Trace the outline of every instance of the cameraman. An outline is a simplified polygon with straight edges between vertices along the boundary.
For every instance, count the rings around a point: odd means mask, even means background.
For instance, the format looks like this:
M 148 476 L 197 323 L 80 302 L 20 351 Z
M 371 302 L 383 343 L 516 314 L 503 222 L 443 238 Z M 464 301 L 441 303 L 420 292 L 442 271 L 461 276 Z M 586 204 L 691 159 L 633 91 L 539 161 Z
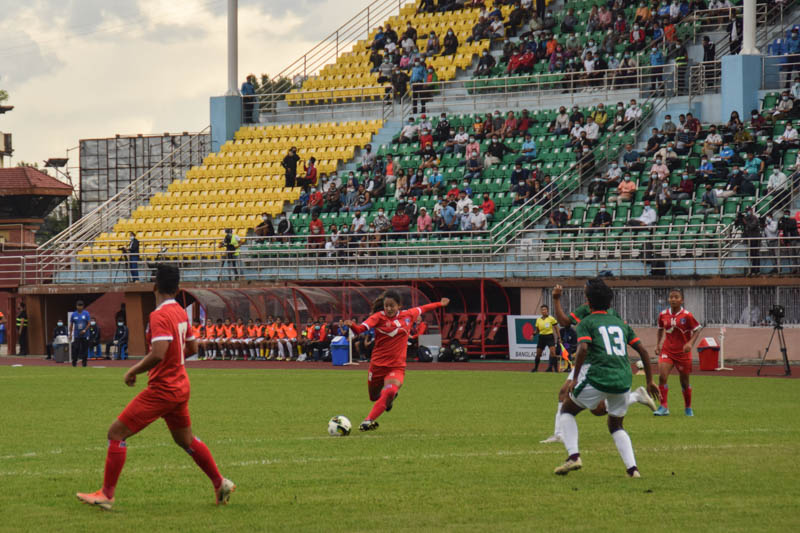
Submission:
M 750 206 L 740 220 L 736 220 L 741 224 L 743 238 L 745 239 L 747 244 L 750 267 L 747 274 L 749 276 L 754 276 L 758 274 L 760 267 L 760 251 L 763 233 L 762 232 L 763 223 L 757 215 L 754 208 Z
M 140 247 L 139 242 L 134 232 L 129 232 L 130 240 L 127 246 L 118 247 L 125 257 L 128 266 L 131 279 L 135 282 L 139 281 L 138 267 Z
M 238 263 L 240 252 L 240 247 L 244 240 L 233 233 L 231 228 L 225 228 L 225 236 L 220 244 L 220 247 L 224 247 L 226 251 L 225 258 L 222 265 L 222 271 L 225 271 L 226 264 L 231 266 L 236 279 L 240 277 Z

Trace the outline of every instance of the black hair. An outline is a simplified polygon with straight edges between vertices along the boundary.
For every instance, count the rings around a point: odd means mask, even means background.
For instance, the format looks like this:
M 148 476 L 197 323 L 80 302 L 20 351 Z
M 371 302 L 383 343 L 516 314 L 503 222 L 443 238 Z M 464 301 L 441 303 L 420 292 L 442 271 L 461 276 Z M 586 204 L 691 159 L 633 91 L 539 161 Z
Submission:
M 170 264 L 159 263 L 156 267 L 156 278 L 155 276 L 156 287 L 159 293 L 167 295 L 173 295 L 177 293 L 179 289 L 180 277 L 180 272 L 178 267 Z
M 402 300 L 398 292 L 394 290 L 388 290 L 383 293 L 382 298 L 383 299 L 385 300 L 387 298 L 394 300 L 399 305 L 397 306 L 402 305 Z
M 383 300 L 383 296 L 380 296 L 373 301 L 371 311 L 373 313 L 381 312 L 379 311 L 383 310 L 384 305 Z
M 585 294 L 590 306 L 593 311 L 605 311 L 610 307 L 613 299 L 613 292 L 605 283 L 601 278 L 594 278 L 587 280 L 585 288 Z
M 549 306 L 547 305 L 542 305 L 541 304 L 540 309 L 543 308 L 548 310 L 549 312 Z
M 84 304 L 83 300 L 80 300 L 80 299 L 75 302 L 76 307 L 79 306 L 84 306 Z
M 684 296 L 683 291 L 682 289 L 675 287 L 674 287 L 670 289 L 668 294 L 671 294 L 672 292 L 676 292 L 680 294 L 681 298 L 683 299 Z

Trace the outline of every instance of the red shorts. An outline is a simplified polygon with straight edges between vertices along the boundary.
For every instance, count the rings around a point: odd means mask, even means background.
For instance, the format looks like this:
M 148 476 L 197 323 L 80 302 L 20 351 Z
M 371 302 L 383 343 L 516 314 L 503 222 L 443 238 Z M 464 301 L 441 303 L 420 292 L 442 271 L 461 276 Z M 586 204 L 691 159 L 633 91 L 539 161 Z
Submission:
M 662 353 L 659 358 L 659 362 L 670 363 L 682 374 L 692 374 L 692 358 L 690 353 L 686 353 L 679 355 L 675 355 L 663 352 Z
M 370 388 L 377 387 L 383 387 L 384 381 L 388 379 L 398 380 L 401 386 L 403 384 L 405 372 L 405 367 L 392 367 L 370 366 L 368 374 L 368 385 Z
M 182 429 L 191 426 L 188 404 L 188 395 L 183 399 L 177 399 L 169 395 L 147 387 L 132 400 L 118 417 L 132 432 L 137 433 L 159 418 L 163 418 L 170 430 Z

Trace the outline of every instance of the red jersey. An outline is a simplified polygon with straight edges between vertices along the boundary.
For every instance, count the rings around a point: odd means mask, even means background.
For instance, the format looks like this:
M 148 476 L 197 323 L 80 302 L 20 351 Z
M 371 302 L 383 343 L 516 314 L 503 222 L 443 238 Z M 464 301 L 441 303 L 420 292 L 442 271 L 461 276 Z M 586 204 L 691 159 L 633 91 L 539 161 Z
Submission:
M 362 324 L 354 324 L 351 329 L 358 335 L 371 328 L 375 330 L 375 341 L 371 358 L 371 366 L 394 367 L 406 367 L 406 353 L 409 334 L 417 317 L 426 312 L 441 307 L 440 301 L 414 308 L 400 311 L 393 317 L 387 317 L 384 311 L 376 313 L 367 318 Z
M 690 312 L 682 308 L 675 314 L 672 314 L 671 309 L 667 308 L 660 313 L 658 321 L 658 328 L 665 331 L 665 337 L 661 352 L 669 355 L 678 356 L 682 356 L 687 353 L 683 350 L 684 345 L 690 340 L 695 331 L 702 327 Z
M 146 334 L 146 340 L 148 351 L 152 348 L 152 343 L 159 341 L 169 341 L 169 346 L 162 361 L 152 368 L 148 373 L 149 378 L 148 387 L 159 391 L 182 396 L 190 394 L 190 383 L 184 367 L 185 351 L 185 343 L 194 339 L 186 312 L 173 298 L 163 302 L 150 314 Z

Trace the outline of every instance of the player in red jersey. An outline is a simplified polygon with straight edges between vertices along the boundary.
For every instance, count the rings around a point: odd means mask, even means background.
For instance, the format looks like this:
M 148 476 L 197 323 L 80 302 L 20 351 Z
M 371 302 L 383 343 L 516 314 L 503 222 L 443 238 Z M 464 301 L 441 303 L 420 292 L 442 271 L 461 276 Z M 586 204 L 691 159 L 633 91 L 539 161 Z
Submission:
M 402 303 L 399 294 L 394 291 L 387 291 L 373 303 L 373 314 L 360 324 L 356 324 L 351 320 L 343 322 L 356 334 L 360 334 L 372 328 L 375 332 L 375 341 L 368 374 L 368 387 L 370 399 L 374 404 L 368 416 L 360 425 L 359 430 L 364 431 L 378 429 L 377 418 L 385 411 L 391 410 L 395 398 L 403 383 L 405 371 L 408 336 L 417 317 L 428 311 L 447 306 L 450 300 L 444 297 L 441 301 L 406 310 L 400 309 Z
M 155 293 L 157 307 L 150 315 L 146 336 L 149 352 L 144 358 L 126 372 L 124 379 L 125 385 L 134 386 L 138 374 L 148 372 L 148 385 L 128 405 L 110 427 L 108 433 L 108 450 L 106 459 L 103 488 L 93 493 L 77 493 L 78 500 L 109 510 L 113 507 L 115 488 L 126 459 L 126 439 L 134 435 L 159 418 L 164 419 L 176 444 L 185 450 L 213 482 L 216 504 L 226 504 L 235 488 L 234 483 L 222 477 L 207 446 L 193 435 L 188 407 L 190 385 L 184 364 L 185 357 L 197 352 L 197 340 L 191 335 L 187 314 L 174 298 L 178 291 L 180 275 L 177 266 L 159 264 L 157 268 Z
M 669 374 L 674 366 L 678 371 L 684 399 L 686 416 L 693 416 L 693 410 L 691 406 L 692 391 L 689 380 L 692 369 L 692 350 L 701 332 L 702 327 L 691 313 L 683 308 L 683 293 L 678 289 L 672 289 L 669 294 L 669 302 L 670 308 L 662 311 L 659 316 L 657 337 L 656 352 L 659 356 L 659 386 L 661 397 L 661 405 L 653 414 L 657 416 L 668 416 L 669 412 L 667 401 L 668 387 L 667 383 Z

